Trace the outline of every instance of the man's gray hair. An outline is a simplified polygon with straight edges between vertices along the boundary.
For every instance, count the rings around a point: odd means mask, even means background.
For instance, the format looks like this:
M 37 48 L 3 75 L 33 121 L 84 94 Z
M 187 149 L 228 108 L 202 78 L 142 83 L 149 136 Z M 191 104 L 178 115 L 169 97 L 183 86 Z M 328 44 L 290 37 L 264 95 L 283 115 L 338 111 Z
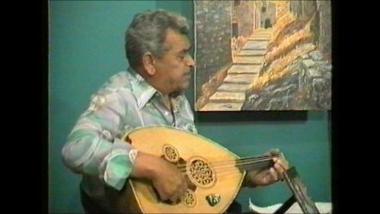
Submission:
M 147 52 L 151 53 L 157 57 L 162 57 L 165 52 L 167 51 L 164 46 L 164 42 L 166 38 L 167 30 L 171 29 L 182 34 L 187 35 L 189 32 L 189 25 L 185 17 L 177 14 L 161 10 L 156 11 L 148 11 L 136 14 L 126 33 L 125 38 L 125 48 L 126 56 L 128 60 L 131 67 L 135 68 L 141 64 L 143 55 Z

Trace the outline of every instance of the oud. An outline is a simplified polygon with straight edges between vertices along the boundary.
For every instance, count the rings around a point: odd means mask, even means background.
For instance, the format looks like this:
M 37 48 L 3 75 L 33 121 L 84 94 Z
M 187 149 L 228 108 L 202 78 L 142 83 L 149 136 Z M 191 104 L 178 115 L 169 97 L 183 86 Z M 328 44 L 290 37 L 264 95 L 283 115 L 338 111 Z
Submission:
M 228 208 L 236 197 L 240 190 L 247 170 L 251 168 L 265 168 L 273 165 L 273 155 L 266 155 L 258 157 L 244 158 L 240 158 L 235 154 L 218 144 L 202 136 L 170 127 L 157 126 L 136 129 L 123 137 L 124 141 L 131 144 L 137 149 L 146 153 L 158 156 L 177 166 L 179 170 L 183 173 L 188 183 L 188 188 L 186 192 L 179 202 L 175 203 L 170 203 L 161 201 L 150 181 L 142 179 L 128 179 L 124 188 L 119 192 L 113 193 L 112 198 L 113 207 L 116 207 L 118 213 L 224 213 Z

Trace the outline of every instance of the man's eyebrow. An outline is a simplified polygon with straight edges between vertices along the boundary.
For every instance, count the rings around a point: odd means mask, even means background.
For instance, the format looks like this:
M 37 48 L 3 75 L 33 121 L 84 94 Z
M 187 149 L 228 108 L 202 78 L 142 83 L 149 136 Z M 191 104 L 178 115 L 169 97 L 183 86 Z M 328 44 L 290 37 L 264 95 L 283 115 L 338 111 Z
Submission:
M 189 52 L 192 48 L 192 46 L 188 46 L 190 47 L 184 49 L 179 52 L 184 53 L 185 53 Z

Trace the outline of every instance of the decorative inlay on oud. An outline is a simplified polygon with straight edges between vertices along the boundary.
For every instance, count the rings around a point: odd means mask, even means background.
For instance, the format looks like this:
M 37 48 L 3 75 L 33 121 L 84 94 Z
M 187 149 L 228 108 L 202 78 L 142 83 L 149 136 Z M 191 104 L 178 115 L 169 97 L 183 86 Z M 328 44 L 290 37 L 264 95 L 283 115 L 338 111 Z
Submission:
M 183 203 L 188 207 L 193 207 L 195 206 L 197 201 L 196 202 L 196 197 L 193 191 L 192 191 L 188 189 L 185 194 L 183 199 Z
M 215 173 L 208 163 L 206 159 L 199 157 L 192 157 L 187 163 L 187 176 L 188 174 L 190 180 L 195 184 L 200 187 L 206 188 L 210 187 L 214 185 L 216 181 L 216 178 Z
M 207 195 L 206 198 L 206 199 L 210 206 L 214 206 L 218 204 L 220 202 L 221 198 L 222 197 L 218 194 L 209 194 L 211 195 Z
M 179 156 L 180 157 L 178 152 L 176 148 L 171 145 L 167 144 L 165 144 L 162 149 L 162 151 L 164 155 L 165 159 L 171 162 L 176 162 L 179 160 Z

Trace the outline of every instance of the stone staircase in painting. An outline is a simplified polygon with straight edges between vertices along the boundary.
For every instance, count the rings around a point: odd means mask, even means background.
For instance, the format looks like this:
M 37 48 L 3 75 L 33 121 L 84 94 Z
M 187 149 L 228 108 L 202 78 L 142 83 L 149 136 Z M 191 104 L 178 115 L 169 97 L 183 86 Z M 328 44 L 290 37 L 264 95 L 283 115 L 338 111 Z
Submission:
M 259 29 L 254 32 L 243 47 L 234 57 L 232 65 L 227 72 L 227 75 L 223 82 L 212 96 L 210 96 L 209 101 L 200 111 L 240 111 L 243 104 L 246 98 L 245 96 L 245 92 L 258 75 L 261 68 L 263 66 L 264 58 L 270 38 L 272 29 Z

